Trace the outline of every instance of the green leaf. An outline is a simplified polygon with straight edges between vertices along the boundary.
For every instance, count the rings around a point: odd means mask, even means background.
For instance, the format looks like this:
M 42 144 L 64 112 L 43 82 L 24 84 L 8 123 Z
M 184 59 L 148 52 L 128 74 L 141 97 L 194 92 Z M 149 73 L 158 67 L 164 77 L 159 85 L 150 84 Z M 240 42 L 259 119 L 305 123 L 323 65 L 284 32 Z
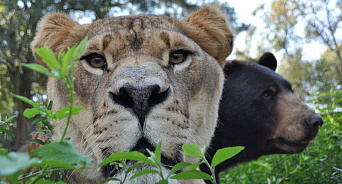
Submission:
M 157 164 L 160 165 L 161 165 L 161 147 L 162 141 L 160 141 L 157 146 L 155 150 L 155 159 Z
M 144 164 L 145 163 L 140 162 L 136 164 L 135 164 L 129 168 L 125 171 L 126 174 L 130 172 L 134 169 Z
M 42 106 L 38 109 L 40 110 L 42 115 L 46 115 L 47 119 L 53 119 L 54 117 L 53 118 L 53 114 L 52 110 L 48 110 L 46 107 L 42 107 Z
M 187 155 L 194 156 L 200 158 L 204 158 L 204 154 L 198 146 L 199 145 L 197 145 L 193 143 L 187 143 L 189 144 L 185 144 L 182 146 L 184 151 Z
M 13 133 L 6 129 L 2 128 L 1 127 L 0 132 L 2 132 L 6 134 L 12 136 L 10 137 L 15 137 L 15 135 Z
M 67 71 L 72 70 L 70 69 L 74 68 L 77 63 L 78 62 L 73 62 L 73 63 L 69 65 Z
M 50 76 L 57 77 L 51 73 L 50 72 L 48 69 L 41 65 L 37 64 L 21 64 L 24 66 L 32 70 L 36 71 L 45 75 Z
M 51 122 L 46 121 L 42 121 L 43 124 L 48 127 L 49 130 L 53 130 L 54 127 L 52 127 L 54 126 L 49 123 Z
M 12 184 L 20 184 L 22 183 L 18 180 L 18 176 L 16 175 L 10 175 L 5 178 Z
M 168 178 L 174 173 L 192 164 L 188 162 L 183 162 L 181 163 L 176 164 L 174 167 L 173 166 L 169 173 L 167 177 Z
M 69 107 L 65 107 L 59 110 L 55 113 L 55 119 L 60 119 L 68 116 L 69 114 L 69 113 L 70 108 Z M 72 107 L 72 111 L 71 115 L 75 115 L 81 113 L 79 112 L 85 108 L 79 107 Z
M 226 160 L 234 156 L 240 152 L 245 148 L 241 146 L 236 146 L 238 147 L 229 147 L 221 149 L 218 150 L 213 157 L 213 159 L 211 165 L 213 167 L 214 167 Z
M 198 162 L 196 163 L 195 163 L 189 166 L 190 171 L 191 170 L 195 170 L 202 164 L 204 163 L 202 162 Z
M 204 146 L 200 149 L 203 154 L 205 153 L 206 149 L 206 147 Z
M 189 171 L 185 171 L 171 177 L 171 179 L 200 179 L 211 180 L 211 176 L 209 174 L 196 170 L 187 170 Z
M 11 122 L 14 119 L 18 117 L 17 115 L 14 115 L 10 117 L 5 120 L 4 123 L 8 123 Z M 0 121 L 1 121 L 1 118 L 0 118 Z M 1 117 L 1 116 L 0 116 Z
M 48 105 L 47 109 L 50 110 L 52 109 L 53 101 L 50 101 Z
M 64 57 L 65 53 L 65 51 L 63 50 L 61 50 L 58 55 L 57 59 L 60 64 L 62 63 L 62 58 Z
M 25 117 L 29 119 L 38 114 L 40 114 L 40 110 L 36 108 L 31 108 L 33 109 L 26 109 L 23 114 Z
M 64 161 L 53 159 L 44 159 L 42 163 L 42 165 L 44 165 L 57 168 L 61 168 L 71 170 L 82 171 L 82 169 L 77 167 L 75 167 L 73 163 L 68 163 Z
M 88 37 L 85 37 L 79 44 L 75 50 L 74 55 L 72 59 L 75 61 L 79 59 L 82 55 L 86 48 L 87 44 Z
M 103 166 L 112 162 L 122 160 L 131 160 L 140 161 L 149 164 L 153 166 L 156 166 L 153 161 L 152 161 L 145 156 L 145 155 L 141 153 L 136 151 L 131 151 L 133 152 L 117 152 L 106 158 L 99 164 L 99 168 L 101 166 Z
M 146 174 L 157 173 L 158 173 L 158 171 L 150 169 L 145 169 L 147 170 L 143 170 L 138 172 L 133 175 L 130 179 L 131 180 L 138 177 Z
M 122 181 L 120 179 L 116 178 L 112 177 L 114 178 L 111 178 L 105 179 L 100 182 L 101 184 L 109 181 Z
M 2 148 L 0 148 L 0 156 L 4 156 L 7 155 L 8 151 L 6 149 Z
M 33 139 L 25 141 L 28 143 L 33 143 L 43 145 L 45 144 L 42 140 L 38 139 Z
M 20 153 L 12 152 L 7 155 L 4 155 L 0 156 L 0 176 L 8 176 L 20 172 L 18 171 L 23 171 L 27 169 L 32 167 L 39 166 L 42 162 L 42 161 L 36 158 L 32 158 L 31 160 L 30 156 L 26 153 Z
M 168 184 L 168 180 L 162 180 L 156 183 L 157 184 Z
M 63 75 L 65 75 L 67 73 L 67 69 L 70 63 L 74 53 L 74 51 L 76 47 L 76 45 L 75 45 L 69 49 L 68 50 L 62 58 L 62 62 L 61 66 L 62 64 L 61 70 Z
M 34 184 L 55 184 L 55 182 L 49 180 L 45 180 L 41 179 L 39 180 Z
M 45 180 L 41 179 L 39 180 L 34 184 L 67 184 L 64 182 L 60 181 L 57 183 L 50 180 Z M 49 179 L 51 179 L 50 177 Z
M 51 177 L 50 179 L 49 177 L 50 180 L 46 180 L 40 179 L 36 182 L 34 183 L 37 184 L 67 184 L 65 182 L 59 181 L 58 183 L 51 181 Z
M 25 97 L 13 94 L 14 97 L 18 98 L 18 99 L 27 103 L 33 106 L 34 107 L 39 108 L 40 106 L 40 104 L 29 99 Z
M 78 153 L 76 149 L 72 144 L 71 142 L 66 140 L 67 141 L 61 142 L 56 142 L 44 145 L 45 146 L 40 147 L 33 151 L 32 155 L 33 157 L 37 157 L 46 160 L 57 160 L 63 162 L 72 164 L 81 163 L 84 165 L 87 165 L 91 163 L 93 159 L 85 156 Z
M 34 125 L 42 121 L 47 120 L 47 118 L 45 117 L 39 117 L 35 119 L 32 123 L 32 125 Z
M 47 47 L 43 47 L 35 50 L 35 52 L 49 68 L 51 70 L 57 70 L 58 68 L 58 62 L 55 55 L 54 54 L 52 50 Z

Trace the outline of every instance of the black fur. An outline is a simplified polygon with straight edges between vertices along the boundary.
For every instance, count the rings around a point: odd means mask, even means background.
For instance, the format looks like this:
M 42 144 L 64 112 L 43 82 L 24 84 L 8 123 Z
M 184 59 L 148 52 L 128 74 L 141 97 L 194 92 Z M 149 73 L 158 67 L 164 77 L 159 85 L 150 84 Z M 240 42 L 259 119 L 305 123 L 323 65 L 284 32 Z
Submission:
M 236 164 L 249 161 L 254 160 L 264 155 L 274 154 L 283 152 L 274 146 L 272 142 L 267 141 L 267 137 L 273 133 L 278 123 L 276 108 L 277 104 L 277 98 L 271 99 L 267 99 L 262 95 L 273 86 L 278 87 L 277 91 L 293 93 L 290 82 L 274 72 L 277 66 L 277 62 L 272 53 L 265 53 L 256 63 L 239 61 L 228 61 L 224 69 L 226 80 L 224 85 L 223 96 L 220 103 L 218 124 L 211 144 L 207 150 L 207 158 L 210 164 L 214 154 L 217 150 L 225 147 L 240 146 L 245 146 L 244 150 L 234 157 L 218 165 L 215 169 L 217 179 L 219 173 Z M 202 164 L 200 170 L 210 173 L 207 167 Z M 206 183 L 212 183 L 208 181 Z

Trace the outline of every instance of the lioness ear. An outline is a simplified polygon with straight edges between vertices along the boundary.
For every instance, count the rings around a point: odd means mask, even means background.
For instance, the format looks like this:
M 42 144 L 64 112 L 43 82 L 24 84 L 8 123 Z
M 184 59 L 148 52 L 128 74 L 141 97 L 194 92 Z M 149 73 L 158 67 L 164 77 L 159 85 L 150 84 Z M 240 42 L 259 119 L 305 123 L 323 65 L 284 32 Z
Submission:
M 86 26 L 83 26 L 74 21 L 68 16 L 62 13 L 49 13 L 42 18 L 38 24 L 38 29 L 35 37 L 31 44 L 31 48 L 35 58 L 37 62 L 45 66 L 39 57 L 35 54 L 34 50 L 42 47 L 46 46 L 53 50 L 56 56 L 61 50 L 66 49 L 81 41 L 86 35 Z
M 223 68 L 225 60 L 232 51 L 233 45 L 233 34 L 231 30 L 226 16 L 219 10 L 215 8 L 210 7 L 206 7 L 195 12 L 190 15 L 186 20 L 187 23 L 190 23 L 191 27 L 183 30 L 187 33 L 187 35 L 198 43 L 201 47 L 205 51 L 216 59 Z

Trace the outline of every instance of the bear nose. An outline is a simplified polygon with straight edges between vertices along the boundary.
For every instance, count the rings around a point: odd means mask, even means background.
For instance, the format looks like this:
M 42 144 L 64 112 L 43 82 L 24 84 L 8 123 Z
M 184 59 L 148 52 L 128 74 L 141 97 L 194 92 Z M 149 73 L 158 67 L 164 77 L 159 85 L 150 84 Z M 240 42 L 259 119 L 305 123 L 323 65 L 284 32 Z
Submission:
M 142 87 L 136 87 L 130 84 L 124 84 L 118 89 L 119 93 L 113 94 L 115 93 L 110 92 L 110 96 L 111 96 L 113 101 L 127 108 L 132 110 L 134 114 L 138 117 L 141 127 L 143 127 L 145 121 L 145 117 L 152 107 L 165 101 L 168 95 L 169 88 L 164 89 L 166 90 L 161 90 L 160 86 L 156 84 L 154 85 L 150 85 Z
M 311 133 L 312 133 L 313 136 L 316 136 L 318 132 L 319 126 L 322 126 L 323 124 L 323 120 L 321 116 L 317 114 L 311 114 L 305 121 L 306 125 Z

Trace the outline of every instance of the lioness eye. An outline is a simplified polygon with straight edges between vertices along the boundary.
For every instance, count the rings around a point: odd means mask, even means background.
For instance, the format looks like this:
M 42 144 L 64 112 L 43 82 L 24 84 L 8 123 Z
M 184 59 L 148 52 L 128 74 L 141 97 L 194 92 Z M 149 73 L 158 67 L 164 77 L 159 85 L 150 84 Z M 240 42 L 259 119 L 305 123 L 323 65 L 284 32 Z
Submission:
M 189 53 L 188 51 L 182 50 L 178 50 L 171 52 L 169 56 L 169 60 L 170 64 L 177 64 L 181 63 L 186 60 L 187 56 Z
M 94 53 L 89 55 L 88 55 L 80 59 L 86 59 L 86 60 L 90 66 L 91 66 L 95 68 L 99 68 L 104 69 L 108 66 L 107 65 L 105 58 L 102 55 Z

